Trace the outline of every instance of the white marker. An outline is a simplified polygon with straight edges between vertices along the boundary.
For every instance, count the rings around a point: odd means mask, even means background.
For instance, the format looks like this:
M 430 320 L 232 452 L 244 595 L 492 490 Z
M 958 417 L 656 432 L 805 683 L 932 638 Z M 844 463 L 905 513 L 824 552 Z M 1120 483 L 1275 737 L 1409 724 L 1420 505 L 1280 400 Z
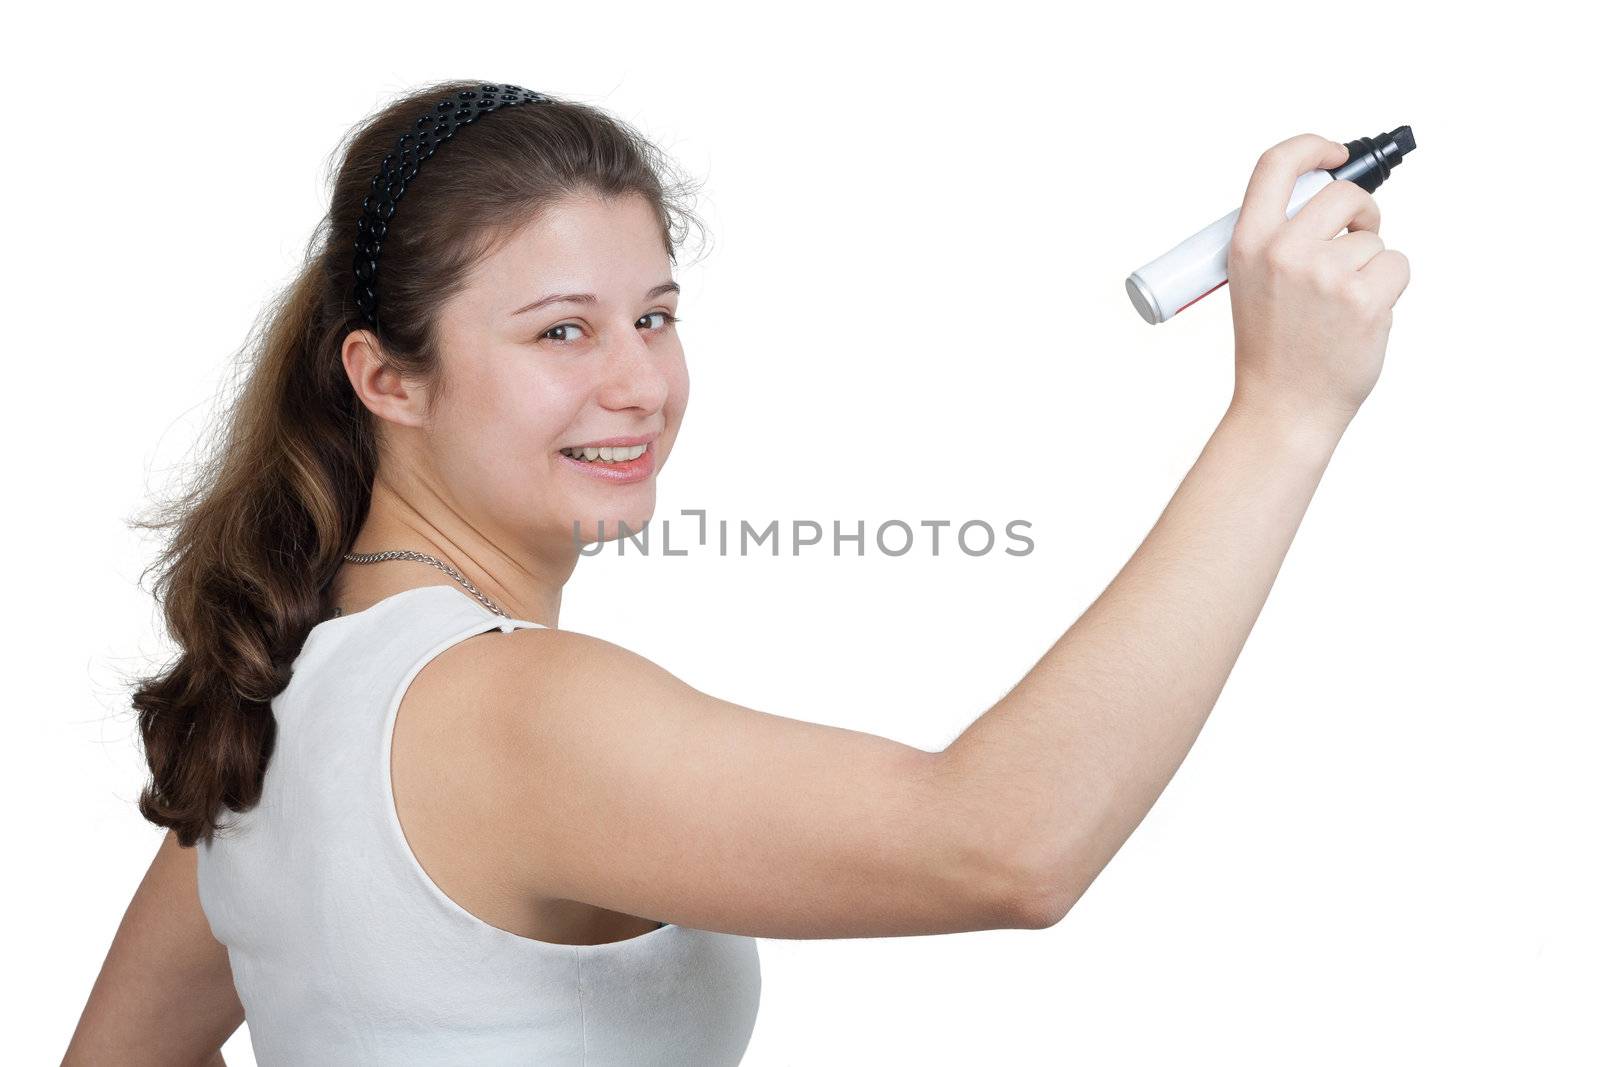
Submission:
M 1226 260 L 1240 209 L 1236 209 L 1135 271 L 1126 279 L 1126 290 L 1133 304 L 1147 323 L 1162 323 L 1227 282 Z M 1371 194 L 1416 146 L 1410 126 L 1402 126 L 1388 133 L 1344 143 L 1349 150 L 1348 162 L 1334 170 L 1314 170 L 1301 175 L 1293 186 L 1285 217 L 1291 219 L 1318 190 L 1336 180 L 1351 180 Z

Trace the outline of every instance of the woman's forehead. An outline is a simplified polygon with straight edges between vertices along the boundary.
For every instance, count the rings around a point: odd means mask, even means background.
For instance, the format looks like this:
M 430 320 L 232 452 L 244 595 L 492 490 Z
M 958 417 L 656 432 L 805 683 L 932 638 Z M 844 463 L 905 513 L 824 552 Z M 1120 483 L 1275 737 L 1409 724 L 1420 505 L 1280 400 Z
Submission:
M 658 218 L 643 198 L 635 196 L 608 200 L 592 197 L 562 200 L 504 235 L 477 264 L 468 285 L 497 302 L 510 301 L 506 314 L 548 292 L 593 292 L 601 301 L 637 299 L 634 289 L 649 288 L 669 274 L 670 261 Z

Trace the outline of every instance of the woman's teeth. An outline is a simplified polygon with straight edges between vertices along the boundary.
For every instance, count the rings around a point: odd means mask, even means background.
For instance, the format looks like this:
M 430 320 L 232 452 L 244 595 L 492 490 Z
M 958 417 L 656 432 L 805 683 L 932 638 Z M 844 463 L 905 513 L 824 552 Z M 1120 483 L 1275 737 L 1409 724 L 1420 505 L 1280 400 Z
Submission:
M 608 462 L 625 462 L 636 458 L 646 450 L 647 444 L 638 445 L 594 448 L 564 448 L 559 450 L 565 455 L 578 460 Z

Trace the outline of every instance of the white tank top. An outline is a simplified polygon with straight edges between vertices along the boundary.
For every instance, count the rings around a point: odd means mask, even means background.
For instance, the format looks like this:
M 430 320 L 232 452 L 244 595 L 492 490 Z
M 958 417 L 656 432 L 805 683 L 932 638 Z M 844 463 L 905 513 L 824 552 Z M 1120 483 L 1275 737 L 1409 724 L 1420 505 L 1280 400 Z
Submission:
M 747 1046 L 757 1015 L 761 978 L 755 938 L 666 924 L 637 937 L 600 945 L 563 945 L 528 938 L 493 926 L 460 907 L 433 882 L 409 848 L 393 804 L 389 755 L 399 702 L 413 678 L 434 656 L 474 634 L 542 624 L 497 616 L 455 585 L 407 589 L 364 610 L 315 625 L 292 665 L 291 683 L 271 702 L 278 729 L 259 804 L 246 813 L 222 812 L 235 827 L 197 845 L 199 899 L 215 937 L 225 945 L 255 1056 L 261 1067 L 318 1064 L 515 1065 L 738 1064 Z

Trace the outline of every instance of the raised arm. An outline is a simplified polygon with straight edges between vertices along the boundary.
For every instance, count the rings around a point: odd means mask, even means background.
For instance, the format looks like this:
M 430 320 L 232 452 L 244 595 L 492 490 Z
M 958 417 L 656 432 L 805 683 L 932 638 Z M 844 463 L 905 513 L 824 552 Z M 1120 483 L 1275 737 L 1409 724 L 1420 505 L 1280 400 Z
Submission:
M 1228 410 L 1155 526 L 1112 583 L 1017 686 L 943 751 L 940 772 L 947 794 L 985 799 L 989 820 L 1023 822 L 1035 904 L 1045 922 L 1057 921 L 1077 900 L 1146 815 L 1193 745 L 1254 624 L 1332 452 L 1380 373 L 1394 305 L 1410 278 L 1407 261 L 1379 240 L 1377 202 L 1355 184 L 1341 180 L 1323 188 L 1292 220 L 1284 222 L 1289 191 L 1298 174 L 1343 163 L 1348 153 L 1340 144 L 1306 133 L 1276 145 L 1261 157 L 1249 182 L 1230 253 L 1229 274 L 1236 335 L 1236 387 Z
M 693 689 L 650 661 L 595 637 L 557 630 L 524 630 L 485 641 L 484 692 L 469 695 L 505 757 L 481 769 L 505 813 L 494 831 L 506 841 L 514 878 L 531 892 L 705 929 L 784 938 L 885 936 L 1050 925 L 1066 912 L 1141 820 L 1187 753 L 1243 645 L 1334 446 L 1379 374 L 1392 306 L 1407 281 L 1405 258 L 1382 249 L 1373 198 L 1350 182 L 1333 182 L 1285 222 L 1289 190 L 1299 173 L 1344 162 L 1342 145 L 1304 134 L 1264 153 L 1247 188 L 1229 264 L 1237 343 L 1235 397 L 1207 446 L 1148 537 L 1114 581 L 1017 686 L 943 751 L 930 753 L 875 736 L 740 707 Z

